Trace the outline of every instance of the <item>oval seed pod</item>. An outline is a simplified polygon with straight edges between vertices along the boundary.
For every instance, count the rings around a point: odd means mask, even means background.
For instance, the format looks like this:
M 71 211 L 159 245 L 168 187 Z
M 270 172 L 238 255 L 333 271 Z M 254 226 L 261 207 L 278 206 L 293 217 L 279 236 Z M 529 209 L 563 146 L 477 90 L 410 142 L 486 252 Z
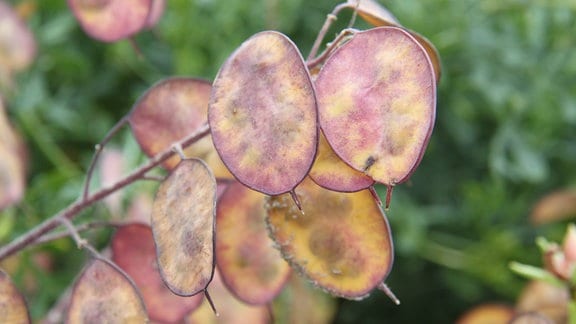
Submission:
M 210 170 L 203 161 L 196 159 L 190 159 L 181 161 L 176 168 L 161 184 L 156 194 L 153 205 L 151 219 L 151 225 L 156 245 L 157 257 L 160 273 L 168 288 L 177 295 L 190 296 L 205 290 L 212 279 L 214 271 L 214 232 L 217 186 L 216 181 Z
M 368 189 L 352 193 L 342 193 L 328 190 L 318 186 L 313 181 L 306 179 L 294 190 L 302 204 L 301 212 L 288 194 L 270 197 L 267 203 L 268 214 L 267 221 L 269 233 L 284 257 L 293 267 L 317 286 L 336 296 L 351 299 L 360 299 L 366 296 L 384 280 L 392 267 L 393 259 L 393 245 L 387 220 L 378 203 Z
M 350 8 L 357 10 L 358 14 L 367 22 L 372 25 L 377 27 L 386 26 L 390 26 L 403 27 L 393 14 L 379 3 L 373 0 L 348 0 L 347 2 Z M 441 75 L 441 66 L 438 52 L 432 43 L 425 37 L 411 30 L 407 30 L 420 44 L 426 51 L 429 56 L 434 68 L 436 82 L 439 82 Z
M 152 5 L 152 0 L 68 0 L 68 5 L 86 33 L 94 38 L 104 42 L 112 42 L 127 38 L 135 34 L 144 28 L 148 18 Z
M 217 208 L 216 225 L 218 232 L 216 243 L 216 257 L 217 265 L 224 283 L 237 298 L 249 304 L 260 305 L 269 303 L 280 291 L 288 279 L 290 268 L 277 250 L 273 248 L 273 242 L 267 235 L 265 223 L 266 211 L 264 207 L 265 195 L 250 189 L 238 182 L 230 184 L 219 200 Z
M 350 41 L 338 48 L 326 62 L 318 75 L 316 82 L 320 123 L 326 137 L 333 149 L 346 163 L 372 177 L 375 181 L 385 184 L 389 187 L 406 180 L 412 173 L 419 163 L 427 145 L 434 124 L 436 104 L 436 86 L 432 65 L 425 51 L 413 37 L 403 29 L 395 27 L 381 27 L 356 33 Z
M 171 292 L 162 281 L 158 268 L 152 231 L 149 225 L 139 223 L 125 224 L 118 228 L 111 241 L 112 254 L 112 260 L 130 276 L 139 289 L 151 320 L 162 322 L 171 323 L 182 321 L 187 314 L 200 306 L 203 298 L 201 294 L 190 297 L 181 297 Z
M 67 316 L 66 323 L 131 323 L 135 324 L 149 322 L 144 304 L 136 288 L 129 278 L 124 274 L 115 269 L 110 265 L 103 261 L 94 258 L 85 268 L 75 283 Z
M 276 323 L 305 323 L 326 324 L 333 323 L 336 313 L 338 300 L 318 289 L 317 289 L 304 278 L 295 273 L 292 273 L 288 282 L 278 297 L 273 301 L 273 312 Z
M 290 191 L 306 176 L 313 162 L 317 145 L 317 109 L 313 86 L 303 58 L 294 44 L 285 35 L 271 31 L 264 31 L 253 36 L 242 44 L 224 63 L 214 81 L 208 112 L 208 118 L 215 147 L 224 163 L 235 177 L 243 184 L 257 191 L 272 195 L 284 193 Z
M 9 79 L 12 72 L 20 71 L 26 68 L 33 62 L 37 52 L 37 43 L 34 35 L 18 13 L 8 4 L 11 2 L 3 1 L 0 4 L 0 22 L 2 22 L 0 29 L 0 64 L 2 72 L 0 79 L 0 84 L 3 88 L 7 85 L 2 83 Z
M 353 192 L 366 189 L 374 184 L 374 180 L 370 177 L 355 169 L 346 164 L 333 150 L 321 131 L 320 136 L 317 155 L 315 161 L 309 174 L 310 178 L 319 185 L 327 189 L 342 192 Z
M 31 323 L 26 303 L 24 298 L 7 274 L 0 269 L 0 319 L 6 323 Z
M 128 119 L 133 134 L 141 148 L 147 156 L 151 157 L 169 148 L 173 144 L 181 140 L 207 123 L 207 117 L 208 103 L 211 91 L 211 83 L 202 79 L 179 77 L 172 77 L 160 81 L 145 92 L 131 110 Z M 209 136 L 206 136 L 183 150 L 188 157 L 200 158 L 208 164 L 217 178 L 222 179 L 234 179 L 221 161 L 215 149 Z M 166 169 L 171 170 L 181 161 L 180 157 L 175 155 L 162 164 Z

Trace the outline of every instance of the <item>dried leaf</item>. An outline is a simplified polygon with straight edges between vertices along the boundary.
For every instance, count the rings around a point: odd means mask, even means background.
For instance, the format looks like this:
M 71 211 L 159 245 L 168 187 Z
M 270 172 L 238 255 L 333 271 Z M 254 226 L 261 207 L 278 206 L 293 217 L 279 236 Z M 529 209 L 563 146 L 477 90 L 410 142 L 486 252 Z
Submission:
M 217 186 L 216 181 L 210 170 L 203 161 L 196 159 L 191 159 L 182 161 L 162 183 L 158 190 L 154 201 L 151 219 L 153 234 L 156 245 L 159 269 L 163 279 L 169 288 L 175 293 L 182 296 L 191 296 L 206 289 L 212 278 L 214 270 L 214 230 L 216 207 L 215 209 Z

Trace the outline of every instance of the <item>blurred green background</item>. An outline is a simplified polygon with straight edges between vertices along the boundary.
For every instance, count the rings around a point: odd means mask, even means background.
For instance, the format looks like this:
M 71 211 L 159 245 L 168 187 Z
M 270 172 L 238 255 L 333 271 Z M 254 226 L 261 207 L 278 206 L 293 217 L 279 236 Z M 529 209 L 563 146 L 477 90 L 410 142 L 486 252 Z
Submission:
M 576 187 L 576 2 L 572 0 L 391 0 L 381 1 L 407 27 L 428 37 L 439 50 L 443 69 L 438 95 L 437 120 L 430 144 L 418 170 L 409 182 L 396 188 L 388 215 L 394 236 L 396 260 L 387 283 L 403 303 L 397 307 L 379 291 L 361 302 L 340 301 L 335 323 L 452 323 L 471 306 L 488 301 L 512 304 L 526 281 L 508 270 L 508 263 L 513 260 L 539 265 L 541 260 L 533 239 L 541 234 L 559 242 L 565 230 L 565 221 L 537 227 L 529 224 L 529 216 L 535 203 L 552 190 Z M 5 96 L 10 117 L 22 134 L 29 148 L 28 190 L 22 203 L 0 213 L 0 245 L 8 242 L 77 198 L 95 145 L 118 120 L 129 111 L 137 98 L 152 84 L 165 77 L 175 75 L 196 76 L 212 79 L 227 56 L 244 40 L 260 30 L 275 29 L 287 34 L 306 56 L 325 18 L 337 1 L 270 0 L 169 0 L 164 16 L 154 31 L 139 34 L 135 39 L 145 59 L 138 56 L 128 41 L 107 45 L 86 37 L 63 1 L 33 1 L 37 8 L 27 20 L 39 43 L 39 54 L 33 66 L 16 77 L 16 89 Z M 14 279 L 27 293 L 33 317 L 41 318 L 78 273 L 86 256 L 66 239 L 39 248 L 52 256 L 51 271 L 36 266 L 30 249 L 21 254 Z M 128 166 L 135 166 L 144 159 L 127 131 L 122 133 L 111 143 L 125 152 Z M 108 217 L 108 211 L 99 204 L 80 217 Z M 329 33 L 327 41 L 351 18 L 346 11 Z M 150 185 L 136 185 L 126 190 L 126 203 L 139 190 L 150 190 Z M 93 237 L 103 247 L 109 234 L 105 231 Z M 33 272 L 33 283 L 26 272 Z

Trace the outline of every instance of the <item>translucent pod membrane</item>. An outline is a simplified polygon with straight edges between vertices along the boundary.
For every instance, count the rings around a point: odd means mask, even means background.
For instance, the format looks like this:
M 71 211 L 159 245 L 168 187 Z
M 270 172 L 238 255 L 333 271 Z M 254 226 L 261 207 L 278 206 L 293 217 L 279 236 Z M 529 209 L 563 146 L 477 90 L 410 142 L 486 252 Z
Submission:
M 390 26 L 403 27 L 393 14 L 379 3 L 373 0 L 348 0 L 347 2 L 351 8 L 354 8 L 363 19 L 370 24 L 377 27 L 386 26 Z M 407 30 L 420 44 L 425 50 L 429 56 L 434 69 L 435 77 L 437 83 L 439 82 L 441 75 L 441 65 L 438 52 L 432 43 L 425 37 L 411 30 Z
M 156 246 L 158 264 L 161 276 L 170 290 L 176 294 L 183 296 L 190 296 L 205 290 L 212 279 L 214 268 L 214 251 L 215 209 L 217 189 L 216 181 L 209 169 L 203 161 L 196 159 L 183 160 L 161 184 L 157 192 L 153 204 L 151 220 L 154 239 Z
M 127 38 L 141 31 L 147 24 L 152 5 L 153 0 L 68 0 L 68 3 L 73 13 L 86 33 L 92 37 L 101 41 L 108 42 L 112 42 Z
M 406 180 L 418 165 L 426 148 L 434 124 L 436 105 L 436 86 L 433 68 L 426 51 L 422 47 L 407 31 L 396 27 L 380 27 L 357 33 L 349 41 L 340 47 L 331 55 L 322 68 L 315 82 L 317 93 L 320 124 L 326 138 L 338 156 L 355 169 L 390 187 Z
M 337 311 L 337 304 L 338 300 L 318 289 L 317 289 L 304 278 L 292 272 L 290 279 L 280 295 L 274 300 L 273 305 L 274 318 L 276 323 L 332 323 Z
M 160 322 L 174 323 L 180 321 L 189 313 L 198 307 L 202 303 L 203 294 L 190 297 L 183 297 L 176 295 L 169 290 L 161 279 L 156 259 L 156 252 L 151 227 L 145 224 L 135 223 L 121 226 L 114 235 L 111 242 L 112 254 L 112 260 L 130 276 L 140 291 L 150 318 L 152 320 Z
M 352 193 L 343 193 L 331 191 L 318 186 L 313 181 L 306 179 L 294 190 L 302 204 L 303 213 L 298 209 L 289 194 L 271 197 L 267 201 L 268 216 L 267 221 L 269 233 L 282 253 L 283 257 L 298 271 L 308 278 L 315 285 L 334 295 L 350 299 L 359 299 L 365 297 L 384 280 L 391 268 L 393 261 L 393 251 L 392 240 L 387 220 L 378 203 L 368 189 Z
M 290 267 L 273 246 L 273 242 L 267 235 L 265 223 L 266 210 L 264 208 L 265 195 L 250 189 L 240 183 L 236 182 L 229 186 L 220 198 L 217 208 L 216 226 L 218 230 L 216 242 L 216 255 L 217 265 L 224 283 L 235 296 L 246 303 L 260 305 L 269 303 L 280 291 L 286 282 L 290 272 Z
M 238 180 L 245 185 L 257 191 L 272 195 L 285 193 L 293 189 L 306 175 L 310 169 L 316 152 L 317 142 L 317 109 L 313 86 L 307 69 L 301 55 L 295 45 L 285 35 L 271 31 L 266 31 L 257 34 L 245 41 L 224 63 L 214 81 L 208 114 L 212 137 L 217 150 L 224 163 Z
M 85 268 L 75 283 L 67 316 L 66 323 L 131 323 L 135 324 L 148 322 L 148 318 L 144 304 L 134 284 L 123 274 L 104 261 L 93 259 Z
M 369 188 L 374 184 L 374 180 L 370 177 L 359 171 L 354 169 L 348 165 L 335 153 L 326 139 L 322 132 L 320 132 L 320 137 L 316 159 L 309 174 L 310 178 L 319 185 L 327 189 L 344 192 L 353 192 Z
M 8 275 L 4 271 L 0 270 L 0 319 L 6 323 L 31 323 L 26 303 L 24 298 L 13 283 Z
M 131 110 L 128 119 L 134 136 L 141 148 L 149 158 L 170 148 L 174 144 L 194 132 L 207 123 L 207 116 L 208 104 L 211 91 L 211 85 L 208 81 L 194 78 L 172 77 L 158 82 L 145 92 Z M 222 179 L 234 179 L 220 159 L 209 136 L 206 136 L 183 150 L 187 157 L 202 159 L 208 164 L 217 178 Z M 181 158 L 175 155 L 162 164 L 166 169 L 171 170 L 180 162 Z

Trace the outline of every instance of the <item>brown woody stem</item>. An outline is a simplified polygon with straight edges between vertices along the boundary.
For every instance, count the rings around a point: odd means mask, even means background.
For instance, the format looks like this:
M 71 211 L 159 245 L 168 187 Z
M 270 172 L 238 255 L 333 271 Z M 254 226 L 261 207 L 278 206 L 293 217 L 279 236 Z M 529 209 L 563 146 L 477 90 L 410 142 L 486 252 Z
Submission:
M 0 248 L 0 261 L 26 247 L 37 240 L 42 236 L 62 224 L 62 219 L 66 219 L 71 220 L 82 211 L 88 207 L 120 189 L 124 188 L 132 183 L 145 177 L 147 172 L 156 167 L 175 154 L 171 147 L 152 158 L 145 164 L 110 186 L 103 188 L 85 198 L 83 193 L 80 198 L 58 213 L 47 219 L 26 233 L 22 235 L 6 245 Z M 186 147 L 197 141 L 208 134 L 210 130 L 208 124 L 206 124 L 194 132 L 178 143 L 183 147 Z

